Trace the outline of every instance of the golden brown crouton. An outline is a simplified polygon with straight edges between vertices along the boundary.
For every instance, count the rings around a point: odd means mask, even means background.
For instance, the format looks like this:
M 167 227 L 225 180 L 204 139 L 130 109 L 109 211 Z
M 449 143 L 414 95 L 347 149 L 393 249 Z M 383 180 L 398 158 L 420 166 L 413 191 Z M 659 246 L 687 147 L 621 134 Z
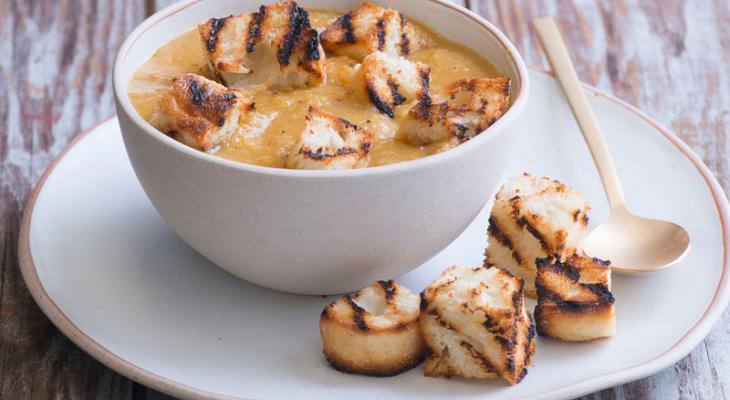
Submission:
M 412 62 L 402 57 L 389 55 L 378 51 L 367 56 L 358 69 L 353 80 L 356 92 L 362 96 L 366 96 L 378 111 L 392 118 L 394 117 L 394 108 L 399 105 L 419 99 L 428 98 L 429 92 L 430 68 L 425 64 L 418 62 Z
M 538 303 L 535 310 L 537 329 L 538 334 L 566 341 L 584 341 L 613 336 L 615 332 L 614 298 L 610 290 L 610 262 L 573 255 L 561 262 L 555 257 L 537 259 L 537 278 L 536 282 Z
M 240 124 L 244 123 L 253 114 L 254 104 L 239 92 L 225 87 L 215 82 L 195 74 L 184 74 L 175 78 L 170 89 L 160 100 L 161 111 L 168 120 L 171 127 L 171 134 L 178 140 L 194 148 L 205 151 L 210 151 L 235 133 Z
M 486 78 L 454 81 L 446 87 L 447 100 L 433 105 L 429 98 L 425 98 L 411 109 L 402 124 L 400 130 L 400 134 L 414 144 L 426 144 L 448 139 L 460 142 L 468 140 L 482 132 L 497 121 L 509 109 L 509 95 L 510 79 L 506 77 Z
M 412 368 L 423 360 L 424 349 L 418 325 L 419 305 L 419 297 L 390 279 L 376 282 L 353 295 L 346 295 L 329 304 L 322 313 L 320 319 L 320 331 L 323 343 L 323 350 L 327 359 L 336 369 L 346 372 L 377 376 L 392 376 Z
M 236 16 L 230 16 L 222 18 L 213 18 L 203 23 L 198 25 L 198 33 L 203 42 L 210 67 L 220 75 L 228 73 L 238 73 L 245 74 L 252 71 L 247 67 L 248 55 L 246 49 L 248 32 L 252 17 L 255 13 L 249 13 Z
M 245 87 L 256 84 L 263 84 L 276 89 L 285 89 L 320 85 L 325 81 L 324 54 L 316 30 L 311 27 L 308 12 L 292 0 L 278 3 L 262 7 L 256 12 L 207 21 L 198 27 L 211 67 L 226 85 L 236 87 Z
M 577 251 L 585 235 L 588 221 L 587 213 L 590 208 L 581 194 L 556 181 L 545 178 L 536 178 L 528 173 L 512 178 L 497 193 L 489 220 L 488 237 L 488 246 L 486 252 L 486 262 L 506 269 L 525 280 L 525 293 L 531 297 L 535 297 L 536 259 L 554 255 L 565 258 Z
M 299 141 L 289 154 L 288 168 L 305 169 L 327 169 L 331 170 L 361 168 L 367 166 L 372 139 L 369 132 L 346 120 L 320 110 L 314 107 L 310 107 L 306 116 L 306 124 Z
M 421 314 L 419 322 L 425 343 L 430 352 L 426 359 L 425 372 L 427 376 L 451 376 L 476 379 L 484 379 L 501 377 L 511 384 L 519 383 L 524 377 L 535 349 L 533 322 L 523 303 L 523 281 L 504 270 L 491 266 L 472 268 L 453 266 L 442 273 L 421 295 Z
M 405 56 L 423 47 L 427 41 L 421 34 L 417 32 L 402 14 L 390 8 L 386 9 L 365 0 L 360 6 L 344 15 L 331 24 L 321 35 L 322 43 L 327 50 L 335 54 L 349 56 L 359 61 L 365 58 L 369 54 L 376 51 L 381 51 L 394 56 Z

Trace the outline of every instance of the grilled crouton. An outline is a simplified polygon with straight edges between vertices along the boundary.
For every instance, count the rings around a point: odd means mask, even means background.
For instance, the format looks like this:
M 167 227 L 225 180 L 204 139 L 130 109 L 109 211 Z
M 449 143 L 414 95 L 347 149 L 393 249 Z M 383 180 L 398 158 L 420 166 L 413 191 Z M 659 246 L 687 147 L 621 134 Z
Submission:
M 360 6 L 344 15 L 335 21 L 320 35 L 322 43 L 327 50 L 335 54 L 349 56 L 357 60 L 362 60 L 369 54 L 376 51 L 381 51 L 393 56 L 405 56 L 425 46 L 426 38 L 421 34 L 416 32 L 413 27 L 401 13 L 390 8 L 386 9 L 365 0 Z
M 610 262 L 573 255 L 561 262 L 555 257 L 537 259 L 537 278 L 536 282 L 538 303 L 535 310 L 535 316 L 538 334 L 568 341 L 584 341 L 613 336 L 615 332 L 614 298 L 610 290 Z
M 254 108 L 254 104 L 237 90 L 229 89 L 215 82 L 195 74 L 184 74 L 175 78 L 170 89 L 160 100 L 160 108 L 164 117 L 169 121 L 170 133 L 178 140 L 194 148 L 205 151 L 212 151 L 222 142 L 236 132 L 237 128 L 252 116 Z
M 509 102 L 510 78 L 506 77 L 461 80 L 453 82 L 446 87 L 447 100 L 443 102 L 434 104 L 426 97 L 411 109 L 401 125 L 399 134 L 415 144 L 426 144 L 449 139 L 461 142 L 468 140 L 477 135 L 496 122 L 508 110 Z
M 406 102 L 421 99 L 428 98 L 429 92 L 430 68 L 425 64 L 418 62 L 412 62 L 400 56 L 392 56 L 382 52 L 374 52 L 366 57 L 356 71 L 353 81 L 357 93 L 368 98 L 378 111 L 392 118 L 394 117 L 394 108 Z
M 421 295 L 421 312 L 419 323 L 426 346 L 430 351 L 425 364 L 425 375 L 430 376 L 449 376 L 479 379 L 484 379 L 501 377 L 511 384 L 519 383 L 526 374 L 531 358 L 535 351 L 534 337 L 535 333 L 532 318 L 523 306 L 523 281 L 504 270 L 491 266 L 472 268 L 453 266 L 442 273 Z
M 290 153 L 288 161 L 288 168 L 305 169 L 330 169 L 330 170 L 359 168 L 367 166 L 372 137 L 369 132 L 348 121 L 310 106 L 306 116 L 306 124 L 299 141 Z
M 486 252 L 486 262 L 506 269 L 525 280 L 525 291 L 528 296 L 535 297 L 536 259 L 556 254 L 561 259 L 574 253 L 578 250 L 586 232 L 588 221 L 587 213 L 590 208 L 582 195 L 559 182 L 545 178 L 536 178 L 528 173 L 510 179 L 497 193 L 489 220 L 488 237 L 488 246 Z
M 198 33 L 204 45 L 209 64 L 219 75 L 224 76 L 228 74 L 246 74 L 251 72 L 246 46 L 253 13 L 249 13 L 236 16 L 230 16 L 222 18 L 213 18 L 203 23 L 198 25 Z
M 205 47 L 210 66 L 227 86 L 244 87 L 255 84 L 264 84 L 275 89 L 285 89 L 320 85 L 325 81 L 324 52 L 319 42 L 318 33 L 310 25 L 308 12 L 293 1 L 286 1 L 267 6 L 263 6 L 256 12 L 218 19 L 212 19 L 198 26 L 198 30 Z
M 320 319 L 320 331 L 323 343 L 323 351 L 328 361 L 337 369 L 345 372 L 377 376 L 392 376 L 410 369 L 422 361 L 424 349 L 418 325 L 419 305 L 419 297 L 393 281 L 376 281 L 352 296 L 346 295 L 329 304 L 322 313 Z

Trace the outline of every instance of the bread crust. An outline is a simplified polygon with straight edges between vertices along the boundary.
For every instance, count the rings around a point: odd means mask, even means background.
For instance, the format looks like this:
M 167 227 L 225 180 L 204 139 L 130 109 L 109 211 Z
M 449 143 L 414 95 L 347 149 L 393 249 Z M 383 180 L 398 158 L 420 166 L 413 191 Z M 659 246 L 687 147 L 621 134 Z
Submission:
M 610 262 L 597 259 L 592 259 L 573 255 L 560 262 L 557 257 L 550 257 L 537 260 L 537 278 L 536 282 L 538 303 L 535 312 L 538 334 L 566 341 L 584 341 L 613 336 L 615 332 L 614 298 L 610 290 Z
M 320 317 L 320 332 L 323 343 L 323 352 L 327 360 L 334 368 L 343 372 L 383 377 L 396 375 L 412 368 L 420 363 L 424 356 L 424 348 L 418 324 L 418 307 L 419 297 L 393 281 L 375 281 L 371 286 L 353 295 L 345 295 L 326 306 Z

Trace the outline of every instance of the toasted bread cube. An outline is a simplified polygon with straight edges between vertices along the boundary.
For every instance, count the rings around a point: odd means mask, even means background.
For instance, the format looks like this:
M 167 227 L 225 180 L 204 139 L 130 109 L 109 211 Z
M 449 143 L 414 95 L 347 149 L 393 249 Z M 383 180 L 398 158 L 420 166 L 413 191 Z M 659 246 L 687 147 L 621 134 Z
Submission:
M 386 9 L 365 0 L 361 5 L 334 21 L 320 36 L 322 43 L 327 50 L 337 55 L 349 56 L 359 61 L 363 59 L 369 54 L 378 50 L 394 56 L 406 56 L 425 46 L 428 39 L 421 33 L 417 32 L 407 19 L 399 12 L 390 8 Z
M 353 295 L 346 295 L 329 304 L 322 313 L 320 319 L 320 331 L 323 343 L 323 351 L 328 361 L 337 369 L 345 372 L 377 376 L 392 376 L 412 368 L 423 360 L 424 348 L 418 325 L 419 307 L 419 296 L 393 281 L 394 280 L 376 282 Z
M 510 384 L 519 383 L 525 376 L 535 350 L 533 319 L 523 305 L 523 281 L 504 270 L 491 266 L 472 268 L 451 266 L 421 294 L 421 312 L 419 323 L 426 346 L 430 351 L 425 364 L 425 376 L 440 376 L 485 379 L 501 377 Z
M 211 67 L 226 85 L 239 88 L 260 84 L 276 89 L 287 89 L 321 85 L 325 81 L 324 52 L 319 42 L 319 34 L 310 25 L 308 12 L 293 1 L 286 1 L 262 7 L 256 12 L 212 20 L 197 26 Z
M 509 109 L 510 78 L 506 77 L 484 78 L 465 80 L 460 80 L 453 82 L 446 87 L 447 100 L 440 103 L 432 104 L 430 99 L 425 98 L 411 109 L 401 125 L 399 134 L 414 144 L 426 144 L 446 140 L 452 140 L 458 143 L 468 140 L 479 134 L 497 121 Z
M 367 166 L 372 139 L 370 133 L 348 121 L 310 106 L 306 116 L 306 124 L 299 141 L 290 153 L 288 161 L 288 168 L 302 169 L 331 170 L 361 168 Z
M 536 178 L 528 173 L 510 179 L 498 192 L 490 215 L 488 233 L 488 246 L 486 252 L 486 262 L 506 269 L 525 280 L 525 294 L 535 298 L 536 259 L 554 255 L 563 258 L 574 253 L 579 249 L 587 229 L 589 207 L 582 194 L 557 181 L 546 178 Z
M 358 68 L 352 81 L 355 86 L 356 94 L 368 98 L 378 111 L 392 118 L 395 116 L 394 110 L 396 106 L 409 102 L 429 97 L 430 68 L 423 63 L 410 61 L 402 57 L 389 55 L 382 52 L 374 52 L 366 57 Z
M 237 90 L 233 90 L 196 74 L 184 74 L 175 78 L 170 89 L 160 100 L 160 107 L 163 115 L 169 122 L 171 128 L 169 133 L 178 140 L 194 148 L 208 152 L 212 151 L 236 132 L 240 125 L 246 123 L 254 113 L 254 104 Z
M 566 341 L 584 341 L 613 336 L 615 332 L 614 298 L 610 290 L 611 283 L 610 274 L 610 262 L 594 258 L 588 258 L 572 255 L 561 261 L 554 257 L 537 259 L 537 278 L 536 282 L 538 303 L 535 310 L 535 316 L 538 334 Z
M 209 64 L 213 71 L 217 72 L 219 76 L 231 73 L 247 74 L 252 71 L 247 67 L 248 55 L 246 49 L 248 33 L 253 13 L 249 13 L 236 16 L 230 16 L 222 18 L 213 18 L 203 23 L 198 25 L 198 33 L 204 45 Z

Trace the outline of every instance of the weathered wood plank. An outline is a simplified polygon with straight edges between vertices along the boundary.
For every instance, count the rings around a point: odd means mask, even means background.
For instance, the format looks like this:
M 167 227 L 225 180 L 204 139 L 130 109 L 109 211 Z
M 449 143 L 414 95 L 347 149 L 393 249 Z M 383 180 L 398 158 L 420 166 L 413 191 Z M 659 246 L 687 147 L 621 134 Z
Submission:
M 550 15 L 556 18 L 563 31 L 581 79 L 637 106 L 674 131 L 693 148 L 716 175 L 725 189 L 730 184 L 728 130 L 730 123 L 730 74 L 726 71 L 730 60 L 730 5 L 725 1 L 682 1 L 650 2 L 638 0 L 601 1 L 537 0 L 471 0 L 471 8 L 491 20 L 511 38 L 529 64 L 549 68 L 530 25 L 530 20 L 537 16 Z M 727 398 L 730 390 L 730 358 L 727 350 L 730 343 L 730 312 L 726 312 L 706 340 L 681 362 L 652 377 L 597 393 L 584 399 L 704 399 Z
M 0 50 L 4 56 L 0 58 L 0 243 L 2 247 L 0 254 L 0 399 L 94 398 L 129 399 L 132 394 L 132 382 L 107 369 L 77 348 L 49 322 L 32 300 L 20 276 L 16 250 L 20 215 L 28 193 L 50 161 L 67 143 L 72 136 L 113 113 L 110 77 L 114 52 L 130 29 L 142 18 L 144 10 L 140 1 L 119 0 L 111 2 L 81 1 L 37 1 L 8 0 L 0 2 Z

